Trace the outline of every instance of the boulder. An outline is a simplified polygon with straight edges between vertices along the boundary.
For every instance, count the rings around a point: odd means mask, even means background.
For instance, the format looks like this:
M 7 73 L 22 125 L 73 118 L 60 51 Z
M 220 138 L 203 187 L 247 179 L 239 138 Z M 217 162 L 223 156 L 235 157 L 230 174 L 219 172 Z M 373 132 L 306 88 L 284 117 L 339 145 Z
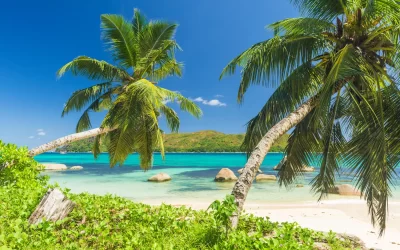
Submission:
M 286 162 L 287 158 L 286 155 L 279 163 L 278 165 L 273 168 L 273 170 L 280 170 L 285 162 Z M 302 170 L 302 172 L 314 172 L 314 167 L 310 167 L 310 166 L 303 165 Z
M 239 172 L 237 173 L 242 174 L 243 170 L 243 168 L 242 168 L 237 171 Z M 257 172 L 260 174 L 263 173 L 259 168 Z
M 268 175 L 264 174 L 260 174 L 256 176 L 256 180 L 257 182 L 270 181 L 276 181 L 277 179 L 275 175 Z
M 158 174 L 153 176 L 148 179 L 148 181 L 155 182 L 161 182 L 170 181 L 171 179 L 171 178 L 168 174 L 164 173 L 160 173 Z
M 303 165 L 302 172 L 314 172 L 315 168 L 314 170 L 314 167 L 310 167 L 310 166 Z
M 331 250 L 331 247 L 326 243 L 319 242 L 315 242 L 313 246 L 313 250 Z
M 302 184 L 297 184 L 296 187 L 299 188 L 304 187 L 304 185 Z
M 353 186 L 349 184 L 341 184 L 343 185 L 338 185 L 333 188 L 330 191 L 329 189 L 329 193 L 333 194 L 337 194 L 345 196 L 360 196 L 361 194 L 361 192 Z
M 225 182 L 236 181 L 238 179 L 235 175 L 233 171 L 227 168 L 222 168 L 218 173 L 215 178 L 215 181 L 220 182 Z
M 67 170 L 67 166 L 65 164 L 49 163 L 43 163 L 42 165 L 46 168 L 43 170 L 50 170 L 54 171 Z
M 71 170 L 81 170 L 84 168 L 81 166 L 74 166 L 69 169 Z

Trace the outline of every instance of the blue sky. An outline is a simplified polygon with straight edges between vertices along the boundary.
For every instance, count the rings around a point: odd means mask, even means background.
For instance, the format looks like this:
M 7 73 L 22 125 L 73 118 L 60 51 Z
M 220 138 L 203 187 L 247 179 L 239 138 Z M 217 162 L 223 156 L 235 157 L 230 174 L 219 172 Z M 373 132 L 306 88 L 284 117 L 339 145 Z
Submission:
M 283 1 L 265 0 L 204 0 L 200 1 L 176 0 L 96 0 L 42 1 L 14 0 L 1 2 L 0 21 L 2 28 L 0 42 L 0 140 L 32 147 L 74 132 L 75 125 L 80 114 L 75 112 L 61 119 L 61 113 L 64 103 L 74 91 L 97 83 L 81 77 L 66 76 L 58 80 L 54 73 L 63 65 L 79 55 L 84 55 L 112 62 L 100 38 L 100 15 L 105 13 L 120 14 L 131 20 L 134 8 L 139 8 L 149 19 L 163 19 L 179 23 L 176 39 L 184 51 L 177 53 L 177 58 L 185 64 L 184 74 L 182 78 L 169 78 L 159 84 L 163 87 L 181 92 L 185 96 L 197 100 L 204 113 L 200 121 L 180 111 L 181 125 L 180 132 L 189 132 L 209 129 L 229 133 L 244 133 L 246 122 L 256 114 L 272 93 L 273 89 L 257 86 L 252 87 L 246 95 L 244 105 L 237 105 L 236 98 L 239 80 L 239 75 L 219 80 L 219 75 L 224 67 L 230 60 L 253 44 L 271 37 L 271 32 L 265 29 L 266 25 L 284 18 L 295 17 L 299 15 L 288 0 Z M 93 118 L 93 126 L 99 125 L 103 114 L 95 114 Z

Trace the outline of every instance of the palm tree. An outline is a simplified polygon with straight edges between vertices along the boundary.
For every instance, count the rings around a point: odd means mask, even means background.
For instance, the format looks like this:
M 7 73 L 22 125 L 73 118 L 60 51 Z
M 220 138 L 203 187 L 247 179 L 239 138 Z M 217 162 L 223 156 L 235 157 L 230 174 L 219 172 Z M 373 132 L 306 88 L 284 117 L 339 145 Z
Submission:
M 179 131 L 179 119 L 176 112 L 165 104 L 175 101 L 180 105 L 180 109 L 188 112 L 196 117 L 201 117 L 201 110 L 191 101 L 185 98 L 179 93 L 159 87 L 158 82 L 170 76 L 181 76 L 183 65 L 175 60 L 175 50 L 180 49 L 174 38 L 177 24 L 161 21 L 149 21 L 135 8 L 133 20 L 130 24 L 122 16 L 114 15 L 101 15 L 101 22 L 104 41 L 112 55 L 116 65 L 85 56 L 79 56 L 59 69 L 56 75 L 60 77 L 69 71 L 74 75 L 81 75 L 101 83 L 74 92 L 67 102 L 62 113 L 62 117 L 72 111 L 80 111 L 84 109 L 83 113 L 77 124 L 76 129 L 77 134 L 70 135 L 41 146 L 30 151 L 30 155 L 36 155 L 74 141 L 96 136 L 93 151 L 96 156 L 99 152 L 101 142 L 106 143 L 110 154 L 110 165 L 122 164 L 130 153 L 136 152 L 140 154 L 140 165 L 145 170 L 151 168 L 154 150 L 160 150 L 163 155 L 163 145 L 162 132 L 158 124 L 158 119 L 161 115 L 166 118 L 167 124 L 172 131 Z M 108 110 L 106 115 L 99 128 L 88 130 L 91 126 L 89 113 L 103 111 Z
M 369 208 L 373 224 L 378 223 L 382 234 L 385 228 L 388 200 L 391 194 L 391 185 L 396 176 L 395 169 L 400 159 L 400 128 L 398 124 L 400 112 L 400 92 L 398 88 L 400 76 L 400 11 L 400 2 L 393 0 L 292 0 L 305 17 L 285 19 L 268 26 L 274 30 L 274 37 L 270 39 L 256 44 L 231 61 L 220 76 L 234 74 L 238 66 L 242 67 L 238 101 L 243 103 L 243 97 L 248 87 L 252 84 L 274 87 L 280 84 L 259 113 L 249 121 L 243 147 L 248 153 L 249 157 L 244 170 L 233 189 L 239 211 L 232 219 L 233 226 L 237 226 L 238 218 L 257 171 L 274 141 L 293 127 L 286 150 L 287 159 L 279 173 L 279 185 L 290 186 L 300 176 L 303 164 L 309 165 L 316 162 L 320 165 L 320 171 L 312 182 L 312 189 L 322 198 L 333 188 L 342 164 L 349 166 L 357 186 L 362 192 Z

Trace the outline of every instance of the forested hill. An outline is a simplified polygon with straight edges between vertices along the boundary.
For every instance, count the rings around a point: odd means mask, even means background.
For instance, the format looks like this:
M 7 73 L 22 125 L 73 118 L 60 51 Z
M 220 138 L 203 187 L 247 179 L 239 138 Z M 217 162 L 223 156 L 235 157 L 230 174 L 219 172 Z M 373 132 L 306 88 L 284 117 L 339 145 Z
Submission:
M 244 138 L 244 134 L 225 134 L 220 132 L 207 130 L 205 131 L 201 131 L 189 133 L 182 133 L 164 134 L 164 146 L 166 152 L 240 152 L 240 146 Z M 88 152 L 92 150 L 93 138 L 85 140 L 72 143 L 64 147 L 57 149 L 56 151 L 64 150 L 68 152 Z M 284 134 L 271 149 L 271 152 L 278 152 L 283 151 L 287 143 L 288 135 Z M 106 147 L 102 146 L 102 151 L 106 151 Z

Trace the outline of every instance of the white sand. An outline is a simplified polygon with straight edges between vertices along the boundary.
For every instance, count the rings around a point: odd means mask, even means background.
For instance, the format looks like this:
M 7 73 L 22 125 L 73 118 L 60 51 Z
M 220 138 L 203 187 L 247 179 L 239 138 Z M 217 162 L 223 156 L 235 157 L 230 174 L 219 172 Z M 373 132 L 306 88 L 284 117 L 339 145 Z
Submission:
M 315 230 L 327 232 L 331 230 L 335 232 L 355 235 L 365 242 L 366 246 L 370 248 L 387 250 L 394 249 L 400 249 L 400 202 L 389 202 L 389 215 L 385 235 L 379 238 L 379 230 L 371 225 L 366 204 L 363 200 L 345 199 L 334 200 L 323 201 L 320 203 L 314 202 L 275 204 L 271 204 L 247 203 L 245 207 L 246 212 L 254 214 L 258 216 L 268 216 L 272 221 L 285 222 L 296 222 L 303 227 L 311 228 Z M 171 201 L 164 202 L 175 206 L 184 205 L 189 206 L 195 209 L 206 209 L 211 202 L 185 201 Z M 162 202 L 153 201 L 146 201 L 143 203 L 157 205 Z

